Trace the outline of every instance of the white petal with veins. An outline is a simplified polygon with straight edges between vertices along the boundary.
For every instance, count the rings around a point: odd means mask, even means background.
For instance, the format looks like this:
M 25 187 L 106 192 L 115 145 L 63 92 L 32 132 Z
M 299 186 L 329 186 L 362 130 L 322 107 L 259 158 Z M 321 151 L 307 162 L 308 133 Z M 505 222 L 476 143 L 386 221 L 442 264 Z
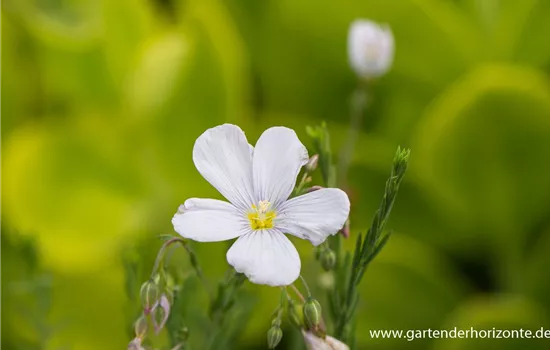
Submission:
M 310 240 L 316 246 L 320 244 L 330 235 L 336 234 L 344 225 L 349 215 L 350 205 L 349 199 L 346 193 L 340 189 L 332 188 L 324 188 L 291 199 L 284 203 L 280 208 L 274 226 L 283 232 L 291 234 L 301 238 Z
M 197 169 L 206 180 L 211 184 L 228 200 L 233 204 L 243 210 L 247 210 L 256 199 L 254 196 L 252 176 L 252 150 L 247 140 L 243 131 L 237 126 L 230 124 L 225 124 L 207 130 L 196 140 L 193 151 L 193 160 Z
M 258 200 L 267 200 L 276 208 L 283 202 L 288 199 L 294 188 L 299 171 L 309 160 L 307 150 L 299 140 L 295 132 L 291 129 L 283 127 L 272 127 L 264 132 L 260 137 L 254 149 L 253 165 L 254 188 Z
M 205 199 L 193 198 L 187 200 L 178 210 L 172 220 L 175 231 L 185 238 L 201 242 L 213 242 L 227 240 L 238 237 L 247 233 L 250 231 L 250 226 L 248 221 L 240 211 L 231 204 L 226 202 L 212 199 Z
M 299 277 L 301 265 L 300 259 L 297 250 L 287 237 L 278 230 L 271 229 L 269 230 L 257 230 L 240 237 L 227 252 L 227 260 L 237 271 L 245 274 L 251 282 L 258 284 L 264 284 L 272 286 L 283 286 L 291 284 Z

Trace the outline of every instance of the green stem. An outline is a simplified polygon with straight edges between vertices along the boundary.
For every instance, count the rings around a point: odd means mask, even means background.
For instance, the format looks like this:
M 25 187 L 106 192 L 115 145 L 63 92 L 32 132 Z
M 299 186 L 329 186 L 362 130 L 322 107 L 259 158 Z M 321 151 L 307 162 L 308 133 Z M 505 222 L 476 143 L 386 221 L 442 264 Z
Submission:
M 166 241 L 161 247 L 157 255 L 151 275 L 150 279 L 154 279 L 155 276 L 160 266 L 164 259 L 165 253 L 168 247 L 172 244 L 178 242 L 182 244 L 185 248 L 186 243 L 183 238 L 175 237 Z
M 166 252 L 169 246 L 175 243 L 180 243 L 186 251 L 188 253 L 191 264 L 193 267 L 197 276 L 201 281 L 208 294 L 212 299 L 212 294 L 208 282 L 205 277 L 199 264 L 196 256 L 186 240 L 180 237 L 173 237 L 165 242 L 161 247 L 157 255 L 151 275 L 150 279 L 154 279 L 159 269 L 163 263 L 165 258 Z
M 296 186 L 294 193 L 296 196 L 301 195 L 303 190 L 305 186 L 307 177 L 310 175 L 306 170 L 303 174 L 303 175 L 300 182 L 299 182 L 298 186 Z
M 347 182 L 349 168 L 351 163 L 358 138 L 360 134 L 363 116 L 364 116 L 368 101 L 368 95 L 366 83 L 359 82 L 351 97 L 350 118 L 350 122 L 346 142 L 340 153 L 338 169 L 338 179 L 341 184 L 346 184 Z
M 301 274 L 300 276 L 299 276 L 306 290 L 308 297 L 311 297 L 311 293 L 308 285 L 305 279 Z
M 303 304 L 304 301 L 305 303 L 305 299 L 304 297 L 299 290 L 293 283 L 292 285 L 290 285 L 293 290 L 297 295 Z
M 358 296 L 357 293 L 357 288 L 363 276 L 368 265 L 381 250 L 389 237 L 388 234 L 383 235 L 384 229 L 390 215 L 402 180 L 407 168 L 410 151 L 398 148 L 394 159 L 391 173 L 389 178 L 386 183 L 385 191 L 379 207 L 375 214 L 371 225 L 364 239 L 358 238 L 352 264 L 350 277 L 343 292 L 346 296 L 339 308 L 340 311 L 336 318 L 336 325 L 335 336 L 345 341 L 348 341 L 345 331 L 345 326 L 352 318 L 355 311 Z M 335 293 L 338 293 L 337 289 L 335 288 Z

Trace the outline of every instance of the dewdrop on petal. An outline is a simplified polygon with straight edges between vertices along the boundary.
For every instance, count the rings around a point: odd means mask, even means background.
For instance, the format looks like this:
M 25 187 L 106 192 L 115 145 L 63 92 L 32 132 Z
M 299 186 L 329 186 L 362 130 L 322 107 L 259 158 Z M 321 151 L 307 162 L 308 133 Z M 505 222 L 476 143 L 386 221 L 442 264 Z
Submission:
M 372 21 L 363 19 L 358 19 L 351 23 L 348 35 L 348 56 L 350 65 L 354 72 L 362 79 L 370 79 L 379 77 L 385 74 L 389 69 L 393 63 L 394 49 L 394 38 L 391 30 L 389 26 L 384 24 L 382 25 Z

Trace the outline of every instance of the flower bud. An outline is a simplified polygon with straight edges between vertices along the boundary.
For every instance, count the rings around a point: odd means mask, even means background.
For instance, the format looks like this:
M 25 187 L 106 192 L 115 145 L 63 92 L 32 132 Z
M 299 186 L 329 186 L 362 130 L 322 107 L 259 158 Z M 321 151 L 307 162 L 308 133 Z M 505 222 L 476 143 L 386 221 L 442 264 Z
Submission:
M 141 315 L 136 321 L 134 325 L 136 338 L 140 339 L 144 338 L 147 332 L 148 327 L 148 323 L 147 319 L 145 315 Z
M 359 77 L 365 79 L 375 78 L 381 76 L 387 72 L 392 64 L 394 53 L 394 38 L 390 28 L 386 25 L 381 25 L 372 21 L 360 19 L 354 21 L 350 27 L 348 35 L 348 53 L 350 66 Z
M 350 232 L 350 222 L 349 218 L 348 218 L 345 223 L 343 228 L 339 231 L 342 235 L 345 238 L 349 238 Z
M 165 324 L 168 319 L 170 312 L 170 302 L 166 294 L 162 294 L 161 298 L 157 304 L 153 309 L 153 313 L 152 317 L 153 323 L 155 330 L 156 335 L 161 331 Z
M 152 281 L 153 280 L 149 280 L 143 284 L 140 291 L 142 306 L 144 310 L 144 314 L 147 315 L 152 311 L 153 307 L 157 304 L 160 294 L 160 289 L 157 284 Z
M 316 169 L 318 165 L 319 156 L 320 155 L 316 154 L 309 158 L 309 159 L 305 166 L 306 171 L 310 173 L 311 172 L 312 172 Z
M 308 350 L 319 350 L 323 349 L 340 350 L 349 350 L 350 348 L 344 343 L 328 335 L 323 338 L 318 336 L 311 332 L 307 332 L 302 330 L 302 335 L 303 333 L 305 343 Z
M 299 328 L 301 328 L 303 324 L 302 319 L 298 310 L 299 310 L 299 305 L 296 305 L 294 301 L 289 300 L 288 309 L 288 316 L 291 323 L 295 326 Z
M 134 338 L 128 345 L 127 349 L 130 350 L 144 350 L 141 343 L 141 339 L 137 338 Z
M 321 254 L 321 264 L 322 266 L 325 271 L 329 271 L 333 269 L 336 264 L 336 256 L 334 252 L 330 249 L 325 249 Z
M 187 340 L 189 336 L 189 329 L 185 326 L 184 326 L 178 330 L 176 334 L 177 341 L 180 343 L 185 343 Z
M 323 186 L 322 186 L 317 185 L 313 186 L 307 189 L 306 192 L 307 193 L 313 192 L 324 188 Z
M 274 349 L 280 342 L 283 336 L 283 333 L 279 326 L 274 325 L 268 330 L 267 334 L 267 338 L 268 348 L 270 349 Z
M 321 306 L 319 302 L 313 298 L 309 297 L 303 306 L 303 313 L 305 324 L 308 329 L 314 329 L 318 327 L 321 321 L 322 316 L 321 311 Z
M 324 248 L 319 247 L 315 247 L 314 250 L 314 257 L 316 261 L 320 260 L 322 253 L 322 249 Z

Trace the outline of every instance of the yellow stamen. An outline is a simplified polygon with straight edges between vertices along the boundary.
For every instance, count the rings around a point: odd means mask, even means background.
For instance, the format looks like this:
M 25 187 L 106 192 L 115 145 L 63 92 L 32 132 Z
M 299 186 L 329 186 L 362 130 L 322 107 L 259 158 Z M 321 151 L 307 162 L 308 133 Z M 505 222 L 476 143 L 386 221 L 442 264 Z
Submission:
M 272 210 L 269 210 L 271 204 L 267 200 L 263 200 L 258 203 L 258 208 L 256 205 L 252 205 L 252 209 L 247 215 L 250 222 L 251 228 L 254 230 L 264 229 L 268 229 L 273 227 L 273 221 L 276 216 L 276 212 Z

